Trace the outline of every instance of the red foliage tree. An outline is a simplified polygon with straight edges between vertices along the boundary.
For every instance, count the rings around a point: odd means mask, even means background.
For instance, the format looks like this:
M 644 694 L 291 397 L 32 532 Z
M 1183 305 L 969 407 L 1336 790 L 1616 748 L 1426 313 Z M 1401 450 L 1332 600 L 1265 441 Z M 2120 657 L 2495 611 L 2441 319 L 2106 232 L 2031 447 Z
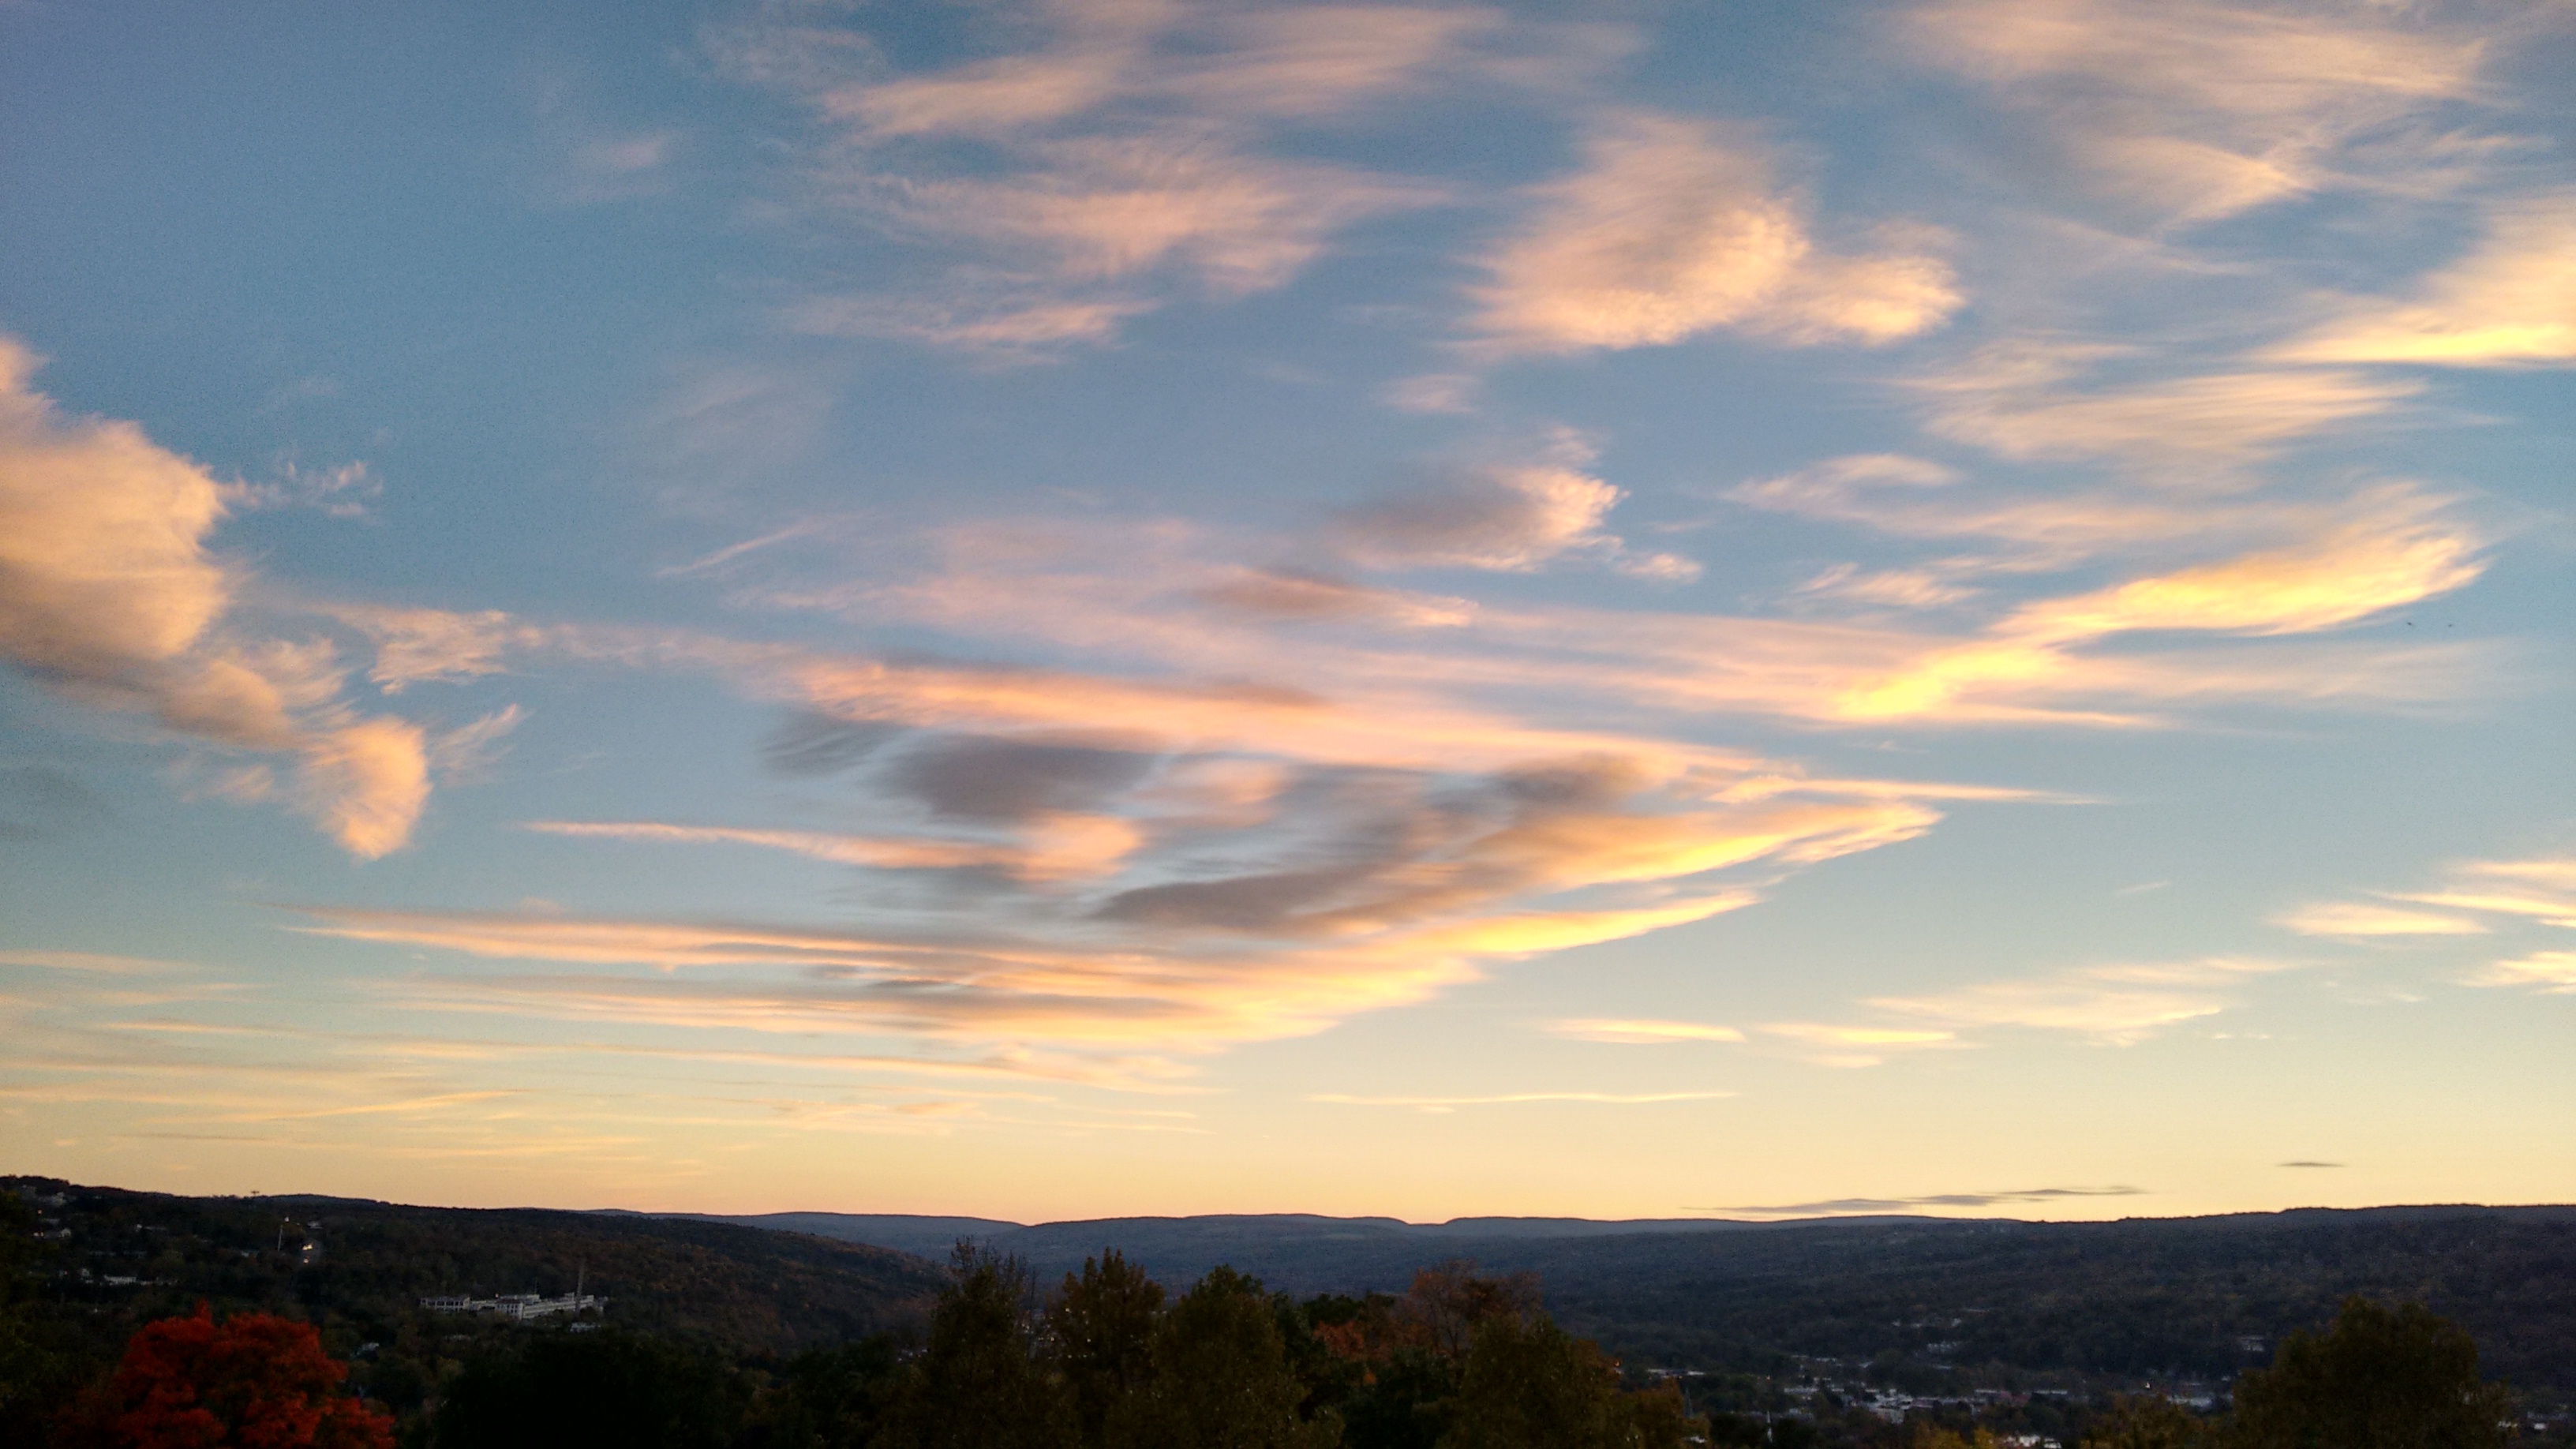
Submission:
M 194 1316 L 154 1321 L 133 1334 L 112 1377 L 71 1409 L 58 1442 L 89 1449 L 393 1449 L 393 1417 L 359 1398 L 336 1394 L 348 1367 L 324 1354 L 313 1326 L 268 1314 L 237 1314 L 219 1324 L 202 1301 Z

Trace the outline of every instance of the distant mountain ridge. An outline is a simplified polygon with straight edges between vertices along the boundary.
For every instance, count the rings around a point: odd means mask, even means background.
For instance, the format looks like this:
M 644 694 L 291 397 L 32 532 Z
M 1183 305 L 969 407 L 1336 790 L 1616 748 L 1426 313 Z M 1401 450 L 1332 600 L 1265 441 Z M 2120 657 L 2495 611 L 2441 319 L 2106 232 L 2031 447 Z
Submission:
M 1603 1220 L 1555 1217 L 1464 1217 L 1437 1223 L 1413 1223 L 1391 1217 L 1337 1217 L 1313 1214 L 1222 1214 L 1069 1220 L 1034 1224 L 978 1217 L 797 1211 L 742 1215 L 674 1213 L 651 1216 L 728 1223 L 809 1234 L 942 1259 L 960 1239 L 972 1239 L 1047 1265 L 1068 1250 L 1094 1254 L 1110 1246 L 1134 1255 L 1154 1251 L 1146 1246 L 1272 1242 L 1403 1244 L 1588 1238 L 1711 1231 L 1778 1229 L 1827 1223 L 1937 1222 L 1954 1220 L 1895 1216 L 1760 1221 L 1706 1218 Z M 1087 1250 L 1072 1246 L 1090 1240 Z
M 719 1219 L 940 1257 L 962 1236 L 1019 1256 L 1049 1280 L 1114 1247 L 1166 1285 L 1186 1284 L 1221 1262 L 1289 1293 L 1402 1291 L 1417 1268 L 1448 1258 L 1474 1259 L 1484 1271 L 1538 1273 L 1552 1311 L 1574 1328 L 1645 1364 L 1753 1364 L 1780 1352 L 1865 1359 L 1891 1354 L 1921 1360 L 2221 1378 L 2265 1357 L 2283 1332 L 2324 1323 L 2344 1294 L 2423 1302 L 2476 1334 L 2492 1369 L 2523 1385 L 2576 1389 L 2576 1206 L 2426 1205 L 2087 1222 L 1887 1216 L 1764 1221 L 1471 1218 L 1436 1224 L 1299 1214 L 1100 1219 L 1025 1225 L 983 1218 L 815 1213 L 770 1214 Z

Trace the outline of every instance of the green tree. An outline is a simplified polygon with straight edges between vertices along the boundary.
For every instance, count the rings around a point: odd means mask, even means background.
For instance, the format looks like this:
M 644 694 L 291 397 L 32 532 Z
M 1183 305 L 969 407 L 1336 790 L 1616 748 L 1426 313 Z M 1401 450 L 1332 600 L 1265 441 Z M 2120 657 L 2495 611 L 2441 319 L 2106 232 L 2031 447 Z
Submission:
M 1147 1392 L 1132 1397 L 1109 1417 L 1107 1440 L 1121 1449 L 1329 1449 L 1341 1442 L 1338 1419 L 1300 1420 L 1298 1409 L 1307 1391 L 1290 1367 L 1274 1307 L 1259 1281 L 1220 1265 L 1176 1301 L 1158 1324 L 1153 1347 L 1153 1376 Z
M 437 1449 L 718 1449 L 731 1442 L 742 1420 L 745 1397 L 737 1380 L 714 1358 L 655 1338 L 611 1330 L 582 1335 L 536 1331 L 503 1351 L 470 1362 L 449 1387 L 434 1421 Z
M 1152 1380 L 1156 1327 L 1165 1297 L 1163 1288 L 1113 1249 L 1097 1260 L 1087 1259 L 1079 1276 L 1068 1273 L 1045 1318 L 1051 1348 L 1069 1396 L 1081 1444 L 1101 1446 L 1112 1413 L 1145 1390 Z
M 940 1294 L 922 1356 L 904 1376 L 884 1439 L 892 1449 L 1054 1449 L 1072 1441 L 1071 1418 L 1037 1353 L 1031 1274 L 1017 1256 L 996 1256 L 961 1241 L 952 1260 L 950 1285 Z
M 1620 1404 L 1618 1369 L 1591 1342 L 1572 1338 L 1543 1315 L 1490 1316 L 1477 1328 L 1467 1357 L 1449 1433 L 1441 1440 L 1442 1449 L 1625 1449 L 1632 1443 Z
M 1707 1443 L 1709 1425 L 1705 1419 L 1690 1415 L 1679 1388 L 1669 1381 L 1644 1390 L 1622 1394 L 1618 1401 L 1621 1441 L 1638 1449 L 1683 1449 L 1686 1445 Z
M 2504 1387 L 2480 1382 L 2475 1342 L 2465 1331 L 2416 1303 L 2388 1310 L 2357 1295 L 2346 1299 L 2332 1328 L 2323 1334 L 2293 1333 L 2283 1341 L 2270 1368 L 2245 1371 L 2236 1384 L 2232 1439 L 2244 1449 L 2490 1449 L 2506 1442 L 2509 1404 Z
M 50 1418 L 53 1407 L 69 1395 L 78 1379 L 69 1359 L 48 1343 L 36 1316 L 34 1286 L 30 1276 L 43 1252 L 35 1235 L 43 1225 L 35 1209 L 17 1192 L 0 1189 L 0 1446 L 37 1445 L 43 1441 L 42 1425 Z
M 2158 1395 L 2118 1397 L 2109 1413 L 2089 1427 L 2081 1442 L 2082 1449 L 2217 1449 L 2220 1440 L 2219 1425 Z
M 809 1351 L 792 1358 L 756 1403 L 744 1449 L 865 1449 L 882 1424 L 899 1380 L 900 1365 L 893 1342 L 881 1336 L 853 1343 Z

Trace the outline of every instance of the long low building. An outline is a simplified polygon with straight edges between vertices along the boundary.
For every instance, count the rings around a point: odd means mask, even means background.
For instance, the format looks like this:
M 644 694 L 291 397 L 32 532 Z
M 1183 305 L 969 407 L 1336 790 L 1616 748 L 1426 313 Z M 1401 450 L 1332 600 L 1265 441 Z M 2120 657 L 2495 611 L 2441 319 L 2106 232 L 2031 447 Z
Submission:
M 548 1298 L 535 1294 L 502 1295 L 490 1298 L 446 1295 L 421 1297 L 418 1301 L 422 1309 L 435 1312 L 484 1314 L 522 1321 L 560 1314 L 576 1314 L 604 1306 L 607 1299 L 600 1296 L 575 1293 Z

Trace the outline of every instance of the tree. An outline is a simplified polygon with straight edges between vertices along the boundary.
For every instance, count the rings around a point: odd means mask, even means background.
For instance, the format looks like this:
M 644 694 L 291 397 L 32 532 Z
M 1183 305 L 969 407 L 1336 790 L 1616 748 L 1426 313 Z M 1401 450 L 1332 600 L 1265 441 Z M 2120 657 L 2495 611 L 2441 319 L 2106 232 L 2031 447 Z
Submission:
M 865 1449 L 880 1427 L 899 1380 L 899 1362 L 893 1342 L 880 1335 L 860 1342 L 807 1351 L 790 1360 L 755 1408 L 744 1449 Z
M 348 1367 L 324 1354 L 314 1326 L 264 1313 L 237 1314 L 219 1324 L 203 1301 L 193 1316 L 149 1322 L 131 1337 L 113 1374 L 68 1410 L 55 1443 L 77 1449 L 392 1449 L 393 1418 L 359 1398 L 337 1394 Z
M 1053 1449 L 1071 1438 L 1070 1417 L 1038 1359 L 1030 1305 L 1033 1287 L 1027 1266 L 1015 1256 L 995 1256 L 961 1241 L 952 1257 L 951 1283 L 939 1296 L 922 1356 L 905 1376 L 885 1439 L 896 1449 Z
M 2118 1397 L 2109 1413 L 2085 1432 L 2080 1449 L 2216 1449 L 2220 1437 L 2219 1426 L 2158 1395 Z
M 1442 1449 L 1625 1449 L 1617 1368 L 1590 1341 L 1574 1339 L 1543 1315 L 1501 1315 L 1488 1318 L 1476 1331 L 1466 1362 L 1450 1431 L 1441 1441 Z
M 0 1447 L 41 1445 L 50 1410 L 76 1390 L 80 1375 L 71 1358 L 56 1349 L 37 1317 L 27 1274 L 41 1251 L 36 1235 L 42 1224 L 37 1211 L 17 1192 L 0 1189 Z
M 608 1330 L 582 1335 L 537 1331 L 507 1351 L 471 1362 L 450 1387 L 434 1421 L 438 1449 L 552 1449 L 596 1445 L 628 1449 L 716 1449 L 730 1442 L 741 1420 L 744 1394 L 722 1364 L 706 1355 L 645 1335 Z
M 2270 1368 L 2245 1371 L 2236 1385 L 2233 1438 L 2246 1449 L 2490 1449 L 2505 1442 L 2509 1406 L 2504 1387 L 2480 1382 L 2475 1344 L 2468 1333 L 2416 1303 L 2387 1309 L 2357 1295 L 2346 1299 L 2332 1328 L 2324 1334 L 2294 1332 L 2283 1341 Z
M 1679 1388 L 1669 1380 L 1642 1391 L 1621 1394 L 1618 1401 L 1621 1441 L 1638 1449 L 1685 1449 L 1686 1445 L 1707 1443 L 1709 1427 L 1705 1419 L 1691 1416 Z
M 1417 1325 L 1434 1351 L 1453 1361 L 1465 1361 L 1480 1325 L 1501 1316 L 1524 1317 L 1538 1310 L 1540 1299 L 1537 1276 L 1524 1272 L 1499 1278 L 1479 1277 L 1471 1260 L 1454 1259 L 1416 1272 L 1409 1291 L 1395 1309 L 1398 1320 Z
M 1069 1394 L 1081 1444 L 1100 1446 L 1112 1412 L 1145 1390 L 1153 1376 L 1156 1326 L 1164 1300 L 1164 1289 L 1113 1249 L 1097 1260 L 1086 1259 L 1079 1277 L 1069 1273 L 1045 1317 L 1051 1348 Z
M 1338 1419 L 1301 1420 L 1297 1410 L 1307 1391 L 1291 1370 L 1273 1306 L 1259 1281 L 1219 1265 L 1179 1298 L 1156 1328 L 1151 1387 L 1110 1420 L 1108 1441 L 1132 1449 L 1326 1449 L 1340 1442 Z

